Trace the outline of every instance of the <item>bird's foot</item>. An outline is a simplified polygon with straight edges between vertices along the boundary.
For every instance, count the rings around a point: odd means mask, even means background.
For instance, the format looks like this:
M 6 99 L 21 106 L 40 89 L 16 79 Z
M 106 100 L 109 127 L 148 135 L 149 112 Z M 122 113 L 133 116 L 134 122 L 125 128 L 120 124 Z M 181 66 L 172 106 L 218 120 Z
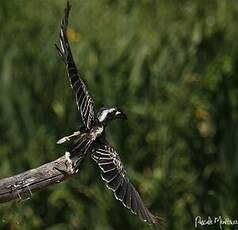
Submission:
M 66 175 L 70 175 L 75 174 L 78 172 L 78 168 L 77 170 L 74 165 L 72 159 L 71 161 L 70 154 L 71 156 L 70 152 L 65 152 L 65 163 L 64 161 L 65 167 L 62 167 L 62 164 L 60 164 L 59 168 L 58 166 L 55 166 L 54 169 L 55 169 L 61 173 Z M 60 163 L 56 162 L 57 165 L 59 165 L 59 164 Z
M 70 154 L 71 156 L 70 152 L 65 152 L 65 156 L 66 160 L 65 165 L 66 163 L 67 171 L 68 169 L 70 173 L 73 174 L 77 173 L 78 171 L 79 170 L 74 168 L 72 160 L 70 158 Z

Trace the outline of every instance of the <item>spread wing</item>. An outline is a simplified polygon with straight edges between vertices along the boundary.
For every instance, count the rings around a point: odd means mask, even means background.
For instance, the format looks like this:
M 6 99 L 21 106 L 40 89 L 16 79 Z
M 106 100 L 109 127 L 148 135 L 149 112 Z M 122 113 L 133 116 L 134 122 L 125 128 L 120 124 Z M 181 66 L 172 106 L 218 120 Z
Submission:
M 105 182 L 107 187 L 114 192 L 115 197 L 122 202 L 124 206 L 132 211 L 132 213 L 139 215 L 141 219 L 150 224 L 160 224 L 160 218 L 152 214 L 145 206 L 139 194 L 129 180 L 120 159 L 118 154 L 116 152 L 112 147 L 105 143 L 101 143 L 96 147 L 92 151 L 92 157 L 96 162 L 99 166 L 101 170 L 101 177 Z
M 56 47 L 59 52 L 60 56 L 62 56 L 64 62 L 65 62 L 68 75 L 72 89 L 73 89 L 76 96 L 76 101 L 78 109 L 79 110 L 81 114 L 82 120 L 87 129 L 90 129 L 95 119 L 94 107 L 94 103 L 87 89 L 85 84 L 82 79 L 81 79 L 74 61 L 68 40 L 67 35 L 68 18 L 71 6 L 70 7 L 69 2 L 67 2 L 67 3 L 61 23 L 59 38 L 60 44 L 60 49 L 56 44 Z

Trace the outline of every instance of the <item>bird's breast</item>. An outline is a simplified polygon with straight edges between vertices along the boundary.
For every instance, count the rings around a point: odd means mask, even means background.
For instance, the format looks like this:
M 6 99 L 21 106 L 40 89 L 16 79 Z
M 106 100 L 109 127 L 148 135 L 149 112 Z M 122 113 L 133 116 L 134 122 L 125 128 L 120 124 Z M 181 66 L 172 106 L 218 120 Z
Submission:
M 96 126 L 92 128 L 91 127 L 90 133 L 91 139 L 94 140 L 98 137 L 101 136 L 104 130 L 103 126 Z

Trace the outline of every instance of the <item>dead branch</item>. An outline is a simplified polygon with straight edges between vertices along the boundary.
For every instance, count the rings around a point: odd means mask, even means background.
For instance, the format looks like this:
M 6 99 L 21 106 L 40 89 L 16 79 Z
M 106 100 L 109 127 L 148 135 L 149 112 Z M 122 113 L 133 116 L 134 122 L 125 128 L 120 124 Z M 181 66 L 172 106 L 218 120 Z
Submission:
M 33 192 L 40 190 L 54 184 L 58 183 L 75 175 L 76 175 L 78 166 L 79 164 L 77 156 L 71 159 L 69 157 L 69 153 L 65 153 L 65 155 L 51 162 L 45 164 L 33 169 L 24 172 L 17 175 L 6 178 L 0 179 L 0 203 L 2 203 L 16 199 L 25 200 L 31 197 Z M 76 163 L 77 162 L 77 167 Z

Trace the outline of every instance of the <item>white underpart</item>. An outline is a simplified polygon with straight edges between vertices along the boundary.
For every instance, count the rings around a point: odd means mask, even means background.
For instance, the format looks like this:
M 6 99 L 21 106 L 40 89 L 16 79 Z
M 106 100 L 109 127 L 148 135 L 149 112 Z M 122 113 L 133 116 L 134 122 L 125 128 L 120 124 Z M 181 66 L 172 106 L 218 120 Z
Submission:
M 112 109 L 108 109 L 103 111 L 102 112 L 98 118 L 98 119 L 100 122 L 104 121 L 108 114 L 116 110 L 114 109 L 116 108 L 110 108 Z
M 98 127 L 95 132 L 95 133 L 97 136 L 101 134 L 103 131 L 104 130 L 103 127 Z
M 96 140 L 96 138 L 100 136 L 102 133 L 104 129 L 102 128 L 104 127 L 97 127 L 96 129 L 92 129 L 91 134 L 91 140 Z

